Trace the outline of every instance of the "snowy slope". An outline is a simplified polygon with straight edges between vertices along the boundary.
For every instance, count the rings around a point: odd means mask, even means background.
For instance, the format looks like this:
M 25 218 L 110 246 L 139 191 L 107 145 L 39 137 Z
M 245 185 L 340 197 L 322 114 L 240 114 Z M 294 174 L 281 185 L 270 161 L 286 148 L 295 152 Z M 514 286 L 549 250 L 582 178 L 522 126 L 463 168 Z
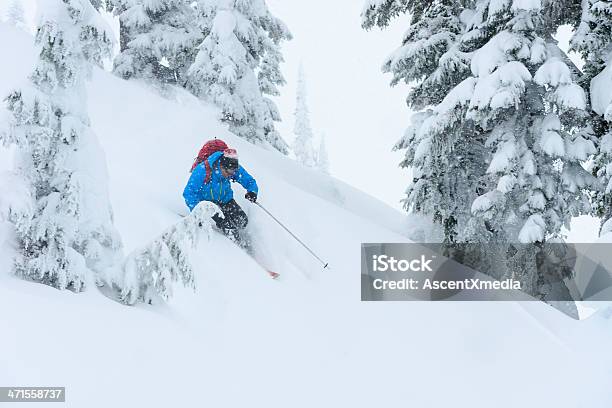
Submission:
M 9 275 L 11 236 L 7 230 L 0 238 L 0 385 L 66 385 L 69 407 L 369 407 L 374 406 L 515 407 L 520 406 L 609 407 L 611 403 L 612 357 L 609 346 L 612 324 L 597 317 L 579 323 L 544 305 L 504 303 L 366 303 L 360 301 L 360 242 L 404 242 L 408 221 L 403 214 L 338 181 L 304 168 L 279 155 L 236 139 L 214 120 L 214 110 L 179 90 L 171 101 L 160 97 L 139 83 L 126 82 L 97 70 L 90 87 L 90 111 L 93 127 L 101 139 L 109 164 L 111 195 L 116 225 L 123 235 L 126 253 L 148 242 L 185 212 L 181 195 L 192 159 L 203 141 L 216 135 L 238 149 L 243 165 L 259 180 L 260 201 L 332 265 L 326 271 L 256 207 L 245 202 L 241 186 L 235 189 L 238 201 L 249 212 L 251 231 L 267 263 L 284 274 L 276 282 L 225 238 L 216 235 L 198 248 L 197 291 L 180 290 L 168 305 L 127 307 L 108 300 L 94 289 L 78 295 L 15 279 Z M 15 51 L 16 34 L 0 24 L 0 50 Z M 20 58 L 14 63 L 25 73 L 30 62 Z

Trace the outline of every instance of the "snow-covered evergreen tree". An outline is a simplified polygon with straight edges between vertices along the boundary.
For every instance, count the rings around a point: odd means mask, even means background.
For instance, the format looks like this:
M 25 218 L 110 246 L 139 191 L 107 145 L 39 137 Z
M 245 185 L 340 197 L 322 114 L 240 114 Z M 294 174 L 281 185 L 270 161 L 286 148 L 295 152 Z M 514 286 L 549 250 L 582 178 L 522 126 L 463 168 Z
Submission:
M 264 114 L 264 134 L 265 140 L 273 141 L 277 148 L 284 153 L 288 153 L 288 147 L 278 132 L 275 128 L 275 122 L 281 121 L 281 117 L 277 107 L 271 97 L 280 95 L 279 87 L 287 84 L 279 66 L 284 60 L 280 48 L 283 41 L 292 39 L 291 34 L 283 22 L 268 12 L 266 19 L 262 19 L 263 27 L 268 32 L 268 38 L 264 38 L 264 53 L 258 71 L 258 80 L 260 89 L 267 109 Z
M 322 134 L 320 140 L 319 148 L 318 149 L 316 159 L 317 168 L 321 171 L 326 174 L 330 174 L 330 164 L 326 146 L 326 138 L 325 134 Z
M 15 226 L 19 248 L 19 255 L 15 265 L 17 274 L 22 277 L 47 284 L 60 289 L 82 290 L 88 281 L 88 271 L 94 271 L 96 282 L 104 281 L 103 270 L 121 257 L 121 244 L 113 225 L 107 187 L 107 178 L 104 156 L 90 127 L 87 110 L 85 82 L 90 74 L 92 64 L 99 64 L 110 53 L 111 43 L 106 27 L 88 0 L 50 0 L 44 4 L 41 23 L 37 30 L 36 42 L 41 49 L 38 61 L 30 78 L 30 84 L 12 93 L 5 99 L 12 116 L 7 130 L 0 132 L 2 143 L 18 145 L 20 155 L 16 168 L 17 176 L 28 185 L 31 200 L 30 205 L 11 209 L 11 219 Z
M 610 91 L 612 84 L 612 0 L 584 0 L 582 4 L 581 20 L 571 42 L 572 49 L 579 52 L 585 62 L 581 82 L 583 86 L 589 93 L 591 109 L 591 117 L 589 123 L 585 128 L 585 132 L 598 140 L 598 151 L 593 164 L 594 174 L 598 177 L 604 189 L 595 195 L 595 212 L 601 218 L 602 226 L 612 217 L 612 99 Z
M 111 5 L 115 13 L 119 16 L 120 22 L 121 51 L 115 59 L 114 72 L 124 78 L 141 78 L 155 85 L 162 86 L 166 84 L 178 84 L 183 85 L 187 70 L 194 60 L 198 44 L 202 37 L 201 31 L 196 23 L 196 13 L 191 1 L 187 0 L 112 0 Z
M 160 300 L 165 301 L 172 296 L 174 283 L 179 281 L 186 287 L 195 288 L 195 278 L 190 257 L 191 251 L 198 245 L 200 233 L 206 233 L 209 238 L 212 231 L 212 217 L 218 210 L 217 206 L 209 202 L 202 202 L 187 216 L 164 232 L 161 236 L 145 247 L 135 251 L 127 257 L 120 273 L 112 279 L 113 286 L 120 290 L 119 298 L 123 303 L 132 304 L 139 302 L 146 303 L 155 303 Z
M 99 10 L 101 10 L 105 8 L 105 0 L 94 0 L 90 0 L 90 2 L 94 8 L 94 9 Z M 106 0 L 107 1 L 109 0 Z
M 26 27 L 24 11 L 22 0 L 12 0 L 9 5 L 6 14 L 6 18 L 8 23 L 16 27 L 21 29 L 25 29 Z
M 474 53 L 471 64 L 472 75 L 462 83 L 470 99 L 467 118 L 474 120 L 487 134 L 487 145 L 494 153 L 486 171 L 494 187 L 474 201 L 472 209 L 474 214 L 487 220 L 490 230 L 504 241 L 528 243 L 543 242 L 551 237 L 559 237 L 562 225 L 568 226 L 571 217 L 588 210 L 588 202 L 583 194 L 584 190 L 595 185 L 595 181 L 580 164 L 596 152 L 593 142 L 577 131 L 580 123 L 586 119 L 586 97 L 582 88 L 577 84 L 568 59 L 557 46 L 551 36 L 556 29 L 547 19 L 539 0 L 522 1 L 524 2 L 484 0 L 479 2 L 471 26 L 491 36 L 487 42 Z
M 468 222 L 471 218 L 470 207 L 482 187 L 485 157 L 484 137 L 479 127 L 465 119 L 469 101 L 462 81 L 470 75 L 470 51 L 478 45 L 477 36 L 472 33 L 466 33 L 466 24 L 475 12 L 469 8 L 473 2 L 463 1 L 438 0 L 429 2 L 398 0 L 372 0 L 366 2 L 362 15 L 364 28 L 368 29 L 376 25 L 384 28 L 391 19 L 405 13 L 411 14 L 411 24 L 403 39 L 402 45 L 384 62 L 383 71 L 394 75 L 391 84 L 395 85 L 402 81 L 413 85 L 407 99 L 408 106 L 417 113 L 413 115 L 411 125 L 394 149 L 406 150 L 406 156 L 400 166 L 413 168 L 413 178 L 408 187 L 404 205 L 407 210 L 428 215 L 444 227 L 446 241 L 464 240 Z
M 548 237 L 558 235 L 571 216 L 587 210 L 588 206 L 582 192 L 594 185 L 594 181 L 580 164 L 594 153 L 594 146 L 590 138 L 577 130 L 586 117 L 586 102 L 584 92 L 575 82 L 577 72 L 551 38 L 560 24 L 569 21 L 575 7 L 552 4 L 546 0 L 496 0 L 415 2 L 404 0 L 367 1 L 363 14 L 364 26 L 385 25 L 395 16 L 408 12 L 412 15 L 412 24 L 404 39 L 404 44 L 385 62 L 384 69 L 394 74 L 393 84 L 402 81 L 415 84 L 408 98 L 409 107 L 422 110 L 413 117 L 413 124 L 395 148 L 408 150 L 403 166 L 413 167 L 414 179 L 408 190 L 407 207 L 433 216 L 444 225 L 446 240 L 458 240 L 542 242 Z
M 275 105 L 266 95 L 274 95 L 278 92 L 277 87 L 283 83 L 278 66 L 282 59 L 279 49 L 281 41 L 292 37 L 284 24 L 270 13 L 264 0 L 245 1 L 241 0 L 199 0 L 198 5 L 199 19 L 204 35 L 195 61 L 188 71 L 186 87 L 196 95 L 207 99 L 221 108 L 223 121 L 228 123 L 231 131 L 237 135 L 252 142 L 267 142 L 280 151 L 287 153 L 287 146 L 274 127 L 274 122 L 280 118 Z
M 300 66 L 298 74 L 298 81 L 296 97 L 296 106 L 294 114 L 295 118 L 294 131 L 295 138 L 292 147 L 298 161 L 304 165 L 310 167 L 317 167 L 317 161 L 316 152 L 313 145 L 313 132 L 311 127 L 307 102 L 307 97 L 306 80 L 303 66 Z

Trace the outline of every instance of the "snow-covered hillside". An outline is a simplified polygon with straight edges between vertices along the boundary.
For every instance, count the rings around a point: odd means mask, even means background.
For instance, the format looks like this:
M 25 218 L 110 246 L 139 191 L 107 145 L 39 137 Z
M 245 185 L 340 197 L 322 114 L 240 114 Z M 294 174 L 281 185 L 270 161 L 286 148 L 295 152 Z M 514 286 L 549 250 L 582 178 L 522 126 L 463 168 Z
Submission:
M 167 100 L 137 82 L 125 82 L 103 71 L 96 71 L 89 88 L 89 109 L 93 127 L 105 150 L 109 166 L 111 195 L 116 225 L 123 237 L 126 253 L 147 243 L 186 212 L 181 195 L 192 160 L 204 140 L 217 136 L 238 150 L 243 165 L 259 182 L 261 203 L 282 220 L 332 266 L 326 271 L 258 208 L 243 200 L 240 187 L 236 187 L 237 199 L 250 215 L 250 231 L 265 262 L 283 275 L 277 282 L 268 278 L 262 269 L 224 237 L 213 235 L 210 241 L 202 240 L 197 256 L 197 291 L 179 290 L 168 305 L 127 307 L 107 299 L 93 287 L 79 295 L 16 279 L 10 275 L 11 235 L 6 223 L 0 228 L 0 385 L 67 386 L 67 407 L 317 407 L 428 406 L 515 407 L 519 406 L 606 407 L 611 406 L 612 356 L 609 344 L 612 325 L 601 317 L 576 322 L 544 304 L 393 302 L 360 302 L 360 242 L 404 242 L 413 223 L 401 213 L 343 183 L 300 166 L 285 157 L 237 139 L 215 120 L 215 111 L 181 90 Z M 31 69 L 31 38 L 0 24 L 0 48 L 13 64 L 0 67 L 0 90 L 3 94 Z M 2 153 L 2 169 L 10 165 L 10 154 Z

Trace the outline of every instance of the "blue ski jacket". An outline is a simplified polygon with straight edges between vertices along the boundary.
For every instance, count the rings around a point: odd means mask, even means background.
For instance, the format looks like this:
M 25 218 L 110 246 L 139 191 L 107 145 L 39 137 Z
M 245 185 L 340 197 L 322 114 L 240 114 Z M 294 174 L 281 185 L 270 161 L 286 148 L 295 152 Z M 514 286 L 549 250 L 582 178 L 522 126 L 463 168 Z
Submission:
M 206 170 L 205 163 L 201 163 L 194 169 L 184 190 L 183 196 L 187 205 L 191 211 L 196 205 L 202 201 L 209 201 L 224 204 L 233 199 L 233 192 L 229 181 L 237 182 L 243 186 L 248 192 L 258 193 L 258 187 L 254 178 L 240 165 L 234 175 L 230 179 L 223 176 L 219 167 L 219 160 L 223 152 L 219 151 L 214 153 L 209 156 L 208 160 L 212 174 L 209 183 L 205 184 L 206 174 Z

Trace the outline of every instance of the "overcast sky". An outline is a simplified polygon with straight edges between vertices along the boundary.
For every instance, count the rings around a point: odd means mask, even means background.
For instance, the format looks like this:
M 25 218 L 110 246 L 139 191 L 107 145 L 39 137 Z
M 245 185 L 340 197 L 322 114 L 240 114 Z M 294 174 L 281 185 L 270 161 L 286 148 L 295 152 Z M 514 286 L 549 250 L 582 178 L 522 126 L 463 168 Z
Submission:
M 385 31 L 375 30 L 367 32 L 360 27 L 360 12 L 364 2 L 360 0 L 311 0 L 307 1 L 267 0 L 271 10 L 288 25 L 295 38 L 282 48 L 286 60 L 283 70 L 288 83 L 282 90 L 282 94 L 278 101 L 283 120 L 279 128 L 288 141 L 292 141 L 293 118 L 298 66 L 303 63 L 307 77 L 308 101 L 314 133 L 325 132 L 333 175 L 373 195 L 397 208 L 409 181 L 407 171 L 399 169 L 397 165 L 403 154 L 391 152 L 392 147 L 402 135 L 409 121 L 410 112 L 405 104 L 406 87 L 389 88 L 390 76 L 382 73 L 380 68 L 384 60 L 400 43 L 403 32 L 407 30 L 407 18 L 403 19 Z

